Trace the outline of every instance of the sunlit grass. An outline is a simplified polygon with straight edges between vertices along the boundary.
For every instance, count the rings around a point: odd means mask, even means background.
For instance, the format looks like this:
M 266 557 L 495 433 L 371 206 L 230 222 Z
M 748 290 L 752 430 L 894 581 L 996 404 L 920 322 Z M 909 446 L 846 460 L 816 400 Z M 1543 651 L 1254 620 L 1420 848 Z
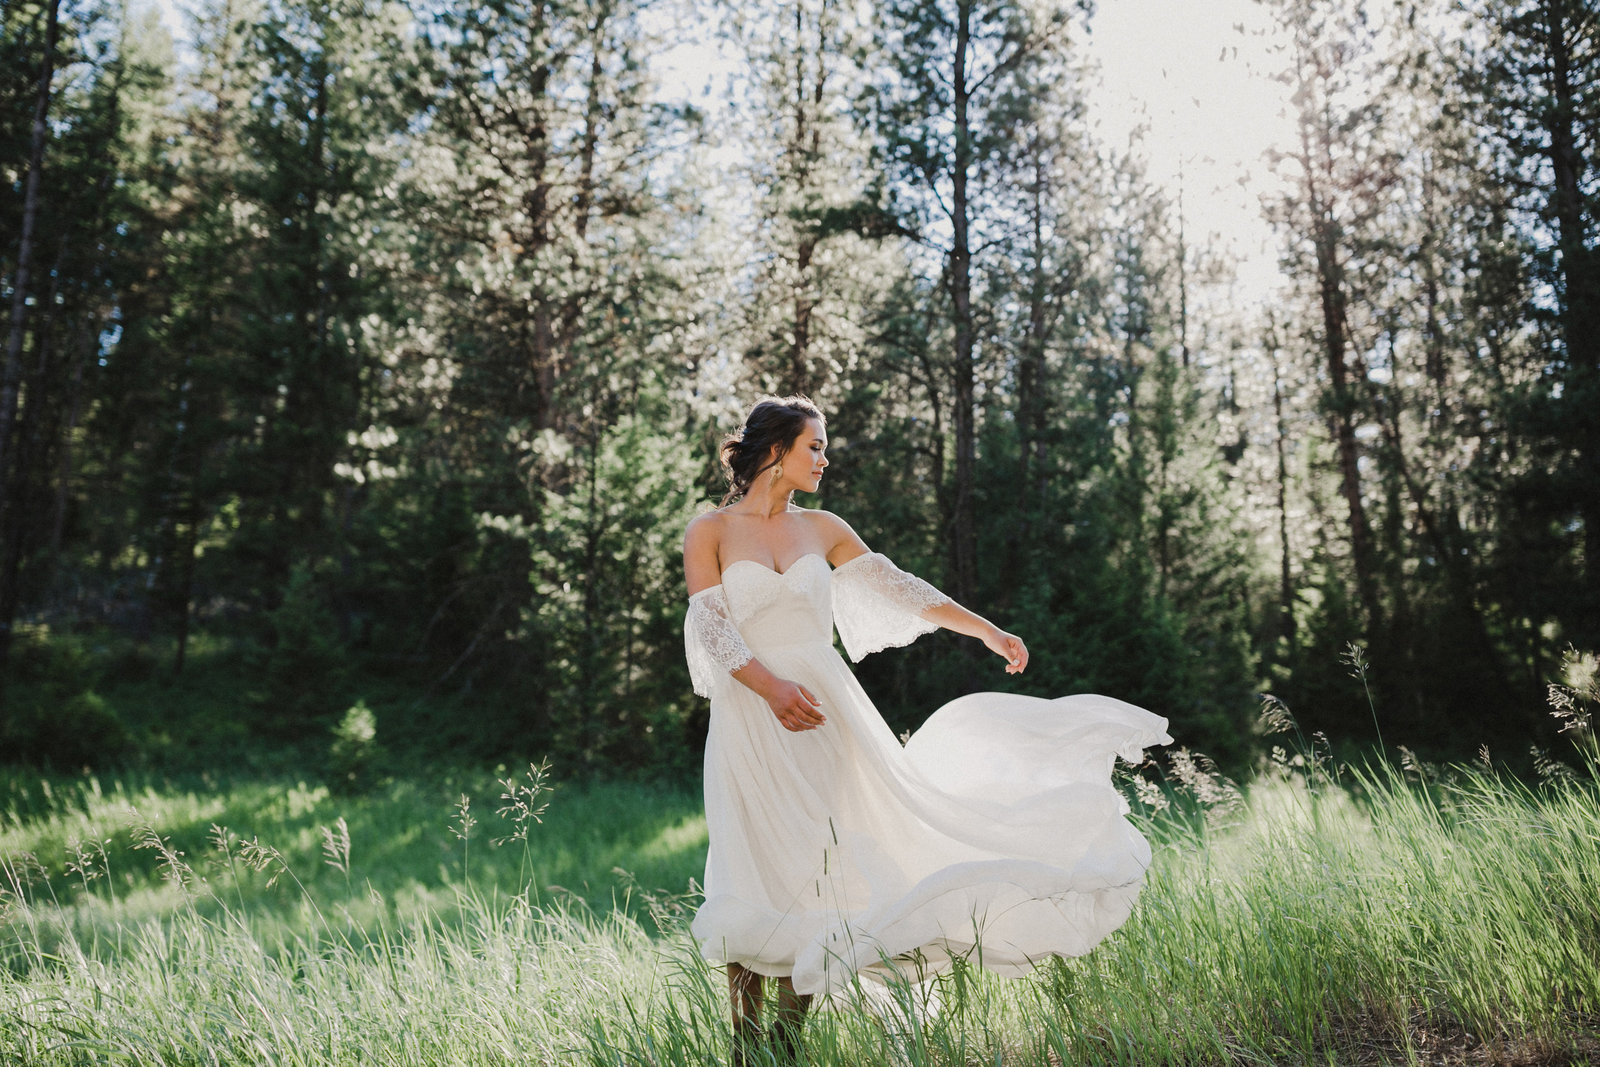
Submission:
M 0 1061 L 28 1063 L 429 1064 L 707 1064 L 727 1061 L 723 978 L 700 962 L 684 930 L 705 842 L 694 792 L 616 783 L 541 793 L 528 774 L 510 779 L 396 785 L 373 797 L 339 799 L 312 785 L 255 782 L 178 791 L 147 782 L 12 783 L 0 832 L 4 918 L 0 938 Z M 1147 888 L 1131 921 L 1087 958 L 1050 964 L 1015 982 L 966 967 L 937 980 L 941 1011 L 928 1015 L 910 986 L 873 1012 L 850 1004 L 814 1015 L 805 1035 L 812 1064 L 1580 1063 L 1600 1051 L 1600 905 L 1600 790 L 1591 740 L 1569 760 L 1576 768 L 1531 787 L 1488 767 L 1333 766 L 1309 749 L 1273 760 L 1250 785 L 1236 790 L 1195 761 L 1175 760 L 1168 788 L 1141 787 L 1135 809 L 1157 849 Z

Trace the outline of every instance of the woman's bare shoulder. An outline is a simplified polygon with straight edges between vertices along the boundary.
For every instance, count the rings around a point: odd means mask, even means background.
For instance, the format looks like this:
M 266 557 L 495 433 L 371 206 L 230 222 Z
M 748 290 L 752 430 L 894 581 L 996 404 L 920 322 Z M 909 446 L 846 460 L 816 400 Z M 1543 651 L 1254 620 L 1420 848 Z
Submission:
M 842 518 L 832 512 L 821 509 L 808 510 L 808 520 L 817 526 L 827 547 L 827 559 L 836 566 L 869 550 L 865 543 L 851 526 Z
M 720 582 L 720 547 L 722 539 L 722 516 L 715 513 L 707 513 L 693 518 L 686 528 L 682 550 L 685 578 L 689 594 L 692 596 Z
M 818 508 L 813 509 L 809 508 L 803 510 L 809 521 L 826 529 L 838 532 L 848 531 L 852 529 L 845 520 L 833 512 Z
M 685 552 L 695 547 L 715 546 L 720 542 L 726 519 L 721 509 L 703 513 L 692 518 L 686 528 L 684 541 Z

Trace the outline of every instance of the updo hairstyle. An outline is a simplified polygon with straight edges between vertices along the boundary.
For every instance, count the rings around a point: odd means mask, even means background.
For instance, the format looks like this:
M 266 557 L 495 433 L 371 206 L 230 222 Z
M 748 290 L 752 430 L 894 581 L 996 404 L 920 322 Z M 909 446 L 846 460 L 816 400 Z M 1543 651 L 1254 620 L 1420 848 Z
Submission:
M 799 394 L 785 397 L 763 397 L 752 408 L 746 418 L 742 430 L 726 437 L 720 446 L 720 457 L 731 483 L 722 501 L 723 506 L 745 495 L 759 475 L 775 464 L 767 459 L 769 452 L 776 445 L 776 461 L 780 462 L 794 441 L 805 429 L 808 420 L 815 419 L 826 424 L 822 411 L 808 398 Z

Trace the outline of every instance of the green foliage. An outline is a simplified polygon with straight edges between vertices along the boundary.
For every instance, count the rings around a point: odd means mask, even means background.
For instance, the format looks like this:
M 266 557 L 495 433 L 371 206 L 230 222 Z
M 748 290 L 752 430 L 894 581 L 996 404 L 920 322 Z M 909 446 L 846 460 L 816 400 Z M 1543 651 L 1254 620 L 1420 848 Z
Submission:
M 308 567 L 295 567 L 281 603 L 268 614 L 269 633 L 264 644 L 255 652 L 253 665 L 262 688 L 256 698 L 265 730 L 282 738 L 292 738 L 327 723 L 335 714 L 349 680 L 349 658 L 339 639 L 339 625 L 324 599 L 323 587 Z
M 128 733 L 116 711 L 105 699 L 92 690 L 47 685 L 36 695 L 19 703 L 11 718 L 6 747 L 12 758 L 22 762 L 58 768 L 100 766 L 117 762 L 128 747 Z
M 52 637 L 43 629 L 26 631 L 16 652 L 10 690 L 5 694 L 12 707 L 0 742 L 8 761 L 67 769 L 103 766 L 117 762 L 129 747 L 130 735 L 115 707 L 99 693 L 101 664 L 85 642 L 71 637 Z
M 1269 309 L 1240 307 L 1227 253 L 1195 229 L 1130 147 L 1105 143 L 1087 118 L 1095 87 L 1077 41 L 1094 22 L 1089 4 L 732 5 L 716 20 L 739 69 L 691 101 L 653 83 L 661 24 L 643 2 L 488 0 L 433 8 L 376 0 L 204 0 L 174 39 L 157 12 L 64 1 L 29 290 L 6 368 L 16 447 L 0 461 L 0 627 L 47 624 L 52 646 L 91 632 L 81 684 L 35 678 L 30 639 L 15 642 L 0 730 L 26 758 L 87 759 L 322 761 L 339 711 L 365 696 L 396 760 L 430 743 L 469 759 L 553 751 L 568 765 L 691 774 L 705 721 L 678 654 L 679 533 L 701 497 L 716 495 L 715 445 L 757 391 L 811 389 L 828 412 L 837 453 L 821 499 L 884 551 L 1033 642 L 1036 665 L 1024 679 L 996 679 L 967 644 L 943 637 L 866 662 L 861 672 L 899 730 L 970 688 L 1100 689 L 1151 705 L 1232 769 L 1248 758 L 1244 719 L 1261 687 L 1308 707 L 1307 724 L 1351 743 L 1374 739 L 1364 693 L 1337 665 L 1347 644 L 1366 648 L 1386 742 L 1460 749 L 1553 742 L 1539 699 L 1563 647 L 1597 634 L 1600 280 L 1596 244 L 1596 51 L 1582 4 L 1427 0 L 1406 19 L 1373 20 L 1356 0 L 1272 0 L 1302 139 L 1287 146 L 1268 215 L 1281 227 L 1285 289 Z M 47 4 L 0 5 L 0 277 L 15 280 Z
M 353 793 L 369 788 L 375 783 L 384 758 L 384 748 L 377 738 L 377 720 L 373 711 L 362 700 L 348 708 L 331 732 L 333 739 L 328 751 L 328 771 L 331 788 L 338 793 Z
M 545 493 L 539 530 L 529 532 L 536 598 L 525 622 L 534 644 L 544 650 L 547 678 L 548 744 L 557 761 L 570 766 L 623 769 L 654 767 L 685 773 L 697 764 L 699 704 L 686 693 L 686 668 L 682 661 L 681 547 L 683 532 L 700 505 L 696 488 L 698 459 L 640 417 L 626 416 L 609 430 L 597 426 L 583 449 L 556 449 L 548 439 L 541 460 L 560 471 L 551 479 L 563 488 Z

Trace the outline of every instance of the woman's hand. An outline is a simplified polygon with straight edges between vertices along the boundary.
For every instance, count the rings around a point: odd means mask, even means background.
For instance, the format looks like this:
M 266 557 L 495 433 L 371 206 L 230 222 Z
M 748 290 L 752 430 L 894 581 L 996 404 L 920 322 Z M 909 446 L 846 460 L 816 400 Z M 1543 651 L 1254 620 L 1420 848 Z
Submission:
M 768 692 L 762 694 L 769 704 L 781 725 L 790 732 L 801 732 L 817 728 L 825 723 L 826 719 L 820 711 L 820 703 L 810 691 L 796 682 L 775 678 Z
M 1006 672 L 1010 674 L 1020 674 L 1026 667 L 1030 656 L 1023 641 L 1017 636 L 994 627 L 984 637 L 985 646 L 998 655 L 1007 660 Z

